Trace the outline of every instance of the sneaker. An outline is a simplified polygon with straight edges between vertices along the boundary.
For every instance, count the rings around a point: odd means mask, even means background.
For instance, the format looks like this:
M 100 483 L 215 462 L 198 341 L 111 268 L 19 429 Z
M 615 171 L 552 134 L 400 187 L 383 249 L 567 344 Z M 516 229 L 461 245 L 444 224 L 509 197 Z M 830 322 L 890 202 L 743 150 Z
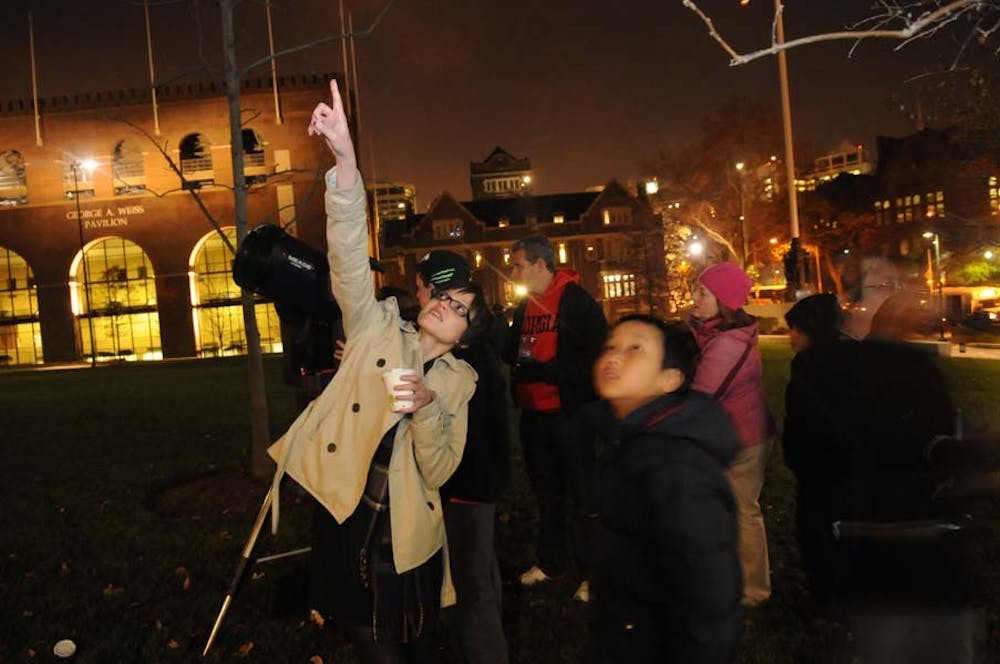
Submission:
M 521 586 L 532 586 L 538 583 L 556 578 L 548 575 L 536 565 L 520 575 L 519 579 Z
M 573 596 L 573 600 L 578 601 L 584 603 L 588 603 L 590 598 L 589 593 L 589 584 L 587 581 L 583 581 L 578 587 L 576 591 Z

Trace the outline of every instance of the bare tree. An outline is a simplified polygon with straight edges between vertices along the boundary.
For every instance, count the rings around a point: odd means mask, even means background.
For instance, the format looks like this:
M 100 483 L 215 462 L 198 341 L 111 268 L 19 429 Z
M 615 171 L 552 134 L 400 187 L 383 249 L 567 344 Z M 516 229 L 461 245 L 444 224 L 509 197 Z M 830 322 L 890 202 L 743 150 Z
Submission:
M 1000 0 L 874 0 L 870 15 L 860 19 L 843 29 L 839 29 L 786 41 L 779 40 L 777 27 L 782 18 L 784 6 L 781 0 L 775 0 L 775 14 L 772 26 L 770 45 L 745 53 L 738 53 L 716 28 L 713 19 L 693 0 L 681 0 L 681 4 L 695 13 L 707 27 L 710 35 L 730 57 L 732 66 L 742 65 L 757 59 L 806 45 L 829 41 L 851 41 L 856 43 L 869 39 L 886 39 L 900 42 L 899 49 L 916 40 L 934 36 L 946 30 L 955 29 L 960 37 L 953 62 L 956 66 L 972 44 L 990 47 L 995 55 L 1000 54 L 1000 46 L 995 46 L 1000 28 Z M 742 5 L 750 0 L 741 0 Z

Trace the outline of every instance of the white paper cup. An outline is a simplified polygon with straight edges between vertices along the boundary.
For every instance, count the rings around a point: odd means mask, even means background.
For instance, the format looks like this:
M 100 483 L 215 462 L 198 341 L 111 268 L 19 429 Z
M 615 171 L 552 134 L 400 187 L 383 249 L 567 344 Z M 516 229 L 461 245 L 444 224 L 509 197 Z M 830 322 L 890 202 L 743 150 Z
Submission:
M 53 652 L 57 657 L 64 658 L 69 658 L 76 652 L 76 644 L 71 640 L 67 639 L 63 639 L 56 643 L 53 648 Z
M 412 384 L 401 380 L 401 377 L 405 375 L 417 375 L 416 370 L 408 368 L 393 368 L 382 373 L 383 380 L 385 385 L 390 402 L 390 407 L 395 413 L 412 406 L 414 400 L 406 398 L 406 392 L 396 392 L 394 388 L 398 385 L 408 386 Z

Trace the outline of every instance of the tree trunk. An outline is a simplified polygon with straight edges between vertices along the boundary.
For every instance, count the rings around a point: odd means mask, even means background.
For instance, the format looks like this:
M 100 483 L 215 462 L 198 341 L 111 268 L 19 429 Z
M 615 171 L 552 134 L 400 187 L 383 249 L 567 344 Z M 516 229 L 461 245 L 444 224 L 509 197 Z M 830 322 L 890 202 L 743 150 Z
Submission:
M 225 85 L 228 104 L 230 125 L 231 156 L 234 186 L 234 211 L 237 233 L 237 246 L 241 247 L 248 233 L 247 190 L 244 169 L 244 155 L 242 135 L 240 85 L 240 75 L 235 53 L 234 8 L 235 0 L 219 0 L 225 67 Z M 253 294 L 244 289 L 242 293 L 242 304 L 247 346 L 249 398 L 249 412 L 251 423 L 251 475 L 256 478 L 268 478 L 273 472 L 274 466 L 266 451 L 270 442 L 269 419 L 259 333 L 255 316 Z

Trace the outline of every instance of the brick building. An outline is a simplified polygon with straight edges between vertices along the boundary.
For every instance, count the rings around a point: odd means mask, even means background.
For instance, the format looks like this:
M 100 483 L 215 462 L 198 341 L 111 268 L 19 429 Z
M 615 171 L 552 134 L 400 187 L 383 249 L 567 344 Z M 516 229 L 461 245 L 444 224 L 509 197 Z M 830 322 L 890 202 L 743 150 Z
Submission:
M 221 85 L 206 83 L 157 88 L 156 116 L 148 90 L 128 90 L 40 99 L 37 118 L 30 100 L 0 103 L 0 361 L 6 364 L 70 361 L 89 356 L 93 347 L 98 358 L 151 359 L 242 353 L 244 340 L 239 290 L 230 277 L 232 254 L 168 162 L 177 164 L 205 207 L 235 244 L 230 139 L 226 101 Z M 280 223 L 312 245 L 325 245 L 321 172 L 331 162 L 322 145 L 303 131 L 313 106 L 326 93 L 328 76 L 285 76 L 278 80 L 284 123 L 278 124 L 270 80 L 247 80 L 242 85 L 243 143 L 247 152 L 245 172 L 250 183 L 248 224 Z M 281 350 L 279 325 L 272 306 L 261 300 L 256 306 L 264 351 Z
M 446 192 L 437 197 L 425 214 L 386 227 L 381 257 L 390 280 L 412 286 L 416 262 L 430 249 L 448 249 L 463 255 L 473 268 L 475 279 L 482 283 L 490 300 L 508 309 L 523 297 L 508 278 L 511 245 L 518 239 L 537 232 L 549 238 L 556 249 L 556 268 L 572 268 L 580 272 L 582 286 L 600 302 L 610 321 L 625 313 L 651 310 L 665 314 L 665 272 L 662 222 L 647 203 L 613 180 L 599 192 L 509 197 L 482 197 L 462 203 Z

